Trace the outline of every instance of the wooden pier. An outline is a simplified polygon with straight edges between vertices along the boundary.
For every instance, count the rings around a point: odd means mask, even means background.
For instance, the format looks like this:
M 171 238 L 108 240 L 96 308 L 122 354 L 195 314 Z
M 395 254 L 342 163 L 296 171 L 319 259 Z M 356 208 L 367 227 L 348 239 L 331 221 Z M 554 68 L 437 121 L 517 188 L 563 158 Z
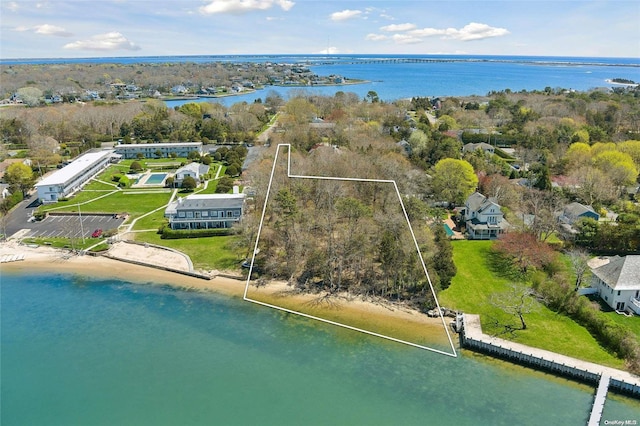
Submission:
M 598 384 L 593 406 L 588 425 L 595 425 L 599 423 L 606 400 L 607 393 L 609 388 L 623 394 L 640 399 L 640 378 L 628 372 L 573 358 L 553 352 L 531 347 L 484 334 L 482 330 L 479 315 L 463 314 L 460 338 L 463 347 L 517 363 L 536 369 L 546 371 L 580 381 L 589 383 Z
M 602 415 L 610 382 L 610 376 L 603 374 L 600 379 L 590 417 L 588 422 L 588 426 L 599 426 Z

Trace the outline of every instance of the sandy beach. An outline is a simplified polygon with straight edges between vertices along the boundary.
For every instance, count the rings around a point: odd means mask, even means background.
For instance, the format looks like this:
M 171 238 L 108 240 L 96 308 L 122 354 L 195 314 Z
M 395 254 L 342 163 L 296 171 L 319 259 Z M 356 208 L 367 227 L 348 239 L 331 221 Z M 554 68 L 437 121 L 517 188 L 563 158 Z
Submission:
M 15 257 L 23 260 L 1 263 L 1 274 L 13 274 L 43 272 L 75 274 L 93 277 L 114 278 L 142 284 L 152 284 L 169 285 L 177 288 L 199 291 L 215 292 L 234 297 L 243 297 L 246 281 L 219 276 L 215 276 L 215 271 L 210 271 L 214 277 L 208 280 L 159 269 L 154 264 L 159 257 L 157 253 L 152 254 L 150 248 L 117 247 L 112 254 L 138 256 L 137 263 L 147 255 L 151 266 L 145 266 L 124 261 L 103 256 L 75 255 L 67 251 L 44 246 L 27 246 L 14 241 L 0 242 L 0 260 Z M 433 318 L 414 310 L 389 302 L 377 300 L 364 300 L 359 297 L 350 297 L 346 295 L 332 296 L 329 300 L 319 295 L 295 292 L 285 282 L 272 282 L 259 288 L 250 285 L 247 296 L 251 299 L 364 329 L 414 343 L 428 345 L 432 343 L 448 346 L 441 319 Z M 170 253 L 177 261 L 184 258 L 178 253 Z M 186 270 L 183 264 L 179 269 Z

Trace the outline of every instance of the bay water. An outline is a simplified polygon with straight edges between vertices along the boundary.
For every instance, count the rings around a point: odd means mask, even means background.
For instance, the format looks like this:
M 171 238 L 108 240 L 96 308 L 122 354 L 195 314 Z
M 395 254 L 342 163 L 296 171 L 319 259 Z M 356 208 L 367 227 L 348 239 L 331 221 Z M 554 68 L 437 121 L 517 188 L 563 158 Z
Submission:
M 140 284 L 74 275 L 40 274 L 2 274 L 0 285 L 1 331 L 1 425 L 423 425 L 540 425 L 545 424 L 586 425 L 595 388 L 464 351 L 459 358 L 447 357 L 244 302 L 238 298 L 210 293 L 188 292 L 161 285 Z M 606 403 L 603 420 L 640 420 L 640 403 L 614 395 Z

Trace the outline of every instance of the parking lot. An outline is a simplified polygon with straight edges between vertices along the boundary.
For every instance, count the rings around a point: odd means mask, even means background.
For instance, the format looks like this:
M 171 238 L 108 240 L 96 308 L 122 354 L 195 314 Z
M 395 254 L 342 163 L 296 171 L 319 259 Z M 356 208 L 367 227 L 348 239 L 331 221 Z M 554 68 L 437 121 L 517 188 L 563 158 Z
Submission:
M 26 222 L 23 228 L 30 231 L 23 236 L 27 237 L 49 238 L 53 237 L 74 238 L 90 238 L 94 235 L 97 236 L 107 231 L 116 230 L 124 221 L 125 217 L 116 217 L 112 215 L 101 215 L 83 214 L 81 215 L 51 215 L 38 222 Z

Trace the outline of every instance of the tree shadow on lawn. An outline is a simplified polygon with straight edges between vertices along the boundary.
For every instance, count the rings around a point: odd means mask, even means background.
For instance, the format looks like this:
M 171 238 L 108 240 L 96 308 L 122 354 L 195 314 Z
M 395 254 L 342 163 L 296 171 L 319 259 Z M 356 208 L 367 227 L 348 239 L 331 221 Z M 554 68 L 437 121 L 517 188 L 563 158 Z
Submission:
M 523 281 L 526 277 L 517 266 L 515 266 L 512 259 L 507 255 L 492 249 L 489 249 L 487 253 L 486 262 L 488 268 L 494 275 L 513 281 L 519 282 Z

